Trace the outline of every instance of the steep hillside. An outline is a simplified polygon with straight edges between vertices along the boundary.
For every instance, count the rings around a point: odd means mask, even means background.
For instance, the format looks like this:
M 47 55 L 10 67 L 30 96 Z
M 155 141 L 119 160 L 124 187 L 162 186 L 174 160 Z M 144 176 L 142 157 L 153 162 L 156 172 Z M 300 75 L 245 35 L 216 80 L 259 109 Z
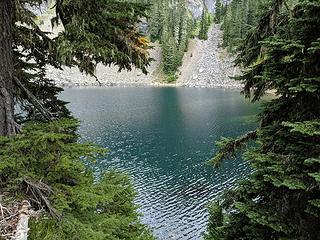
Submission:
M 180 69 L 180 75 L 177 84 L 183 86 L 191 87 L 236 88 L 242 87 L 240 83 L 229 78 L 239 73 L 239 69 L 234 67 L 233 60 L 225 50 L 219 47 L 222 42 L 222 32 L 220 29 L 220 25 L 215 25 L 210 30 L 208 36 L 208 40 L 204 41 L 201 41 L 197 39 L 193 40 L 188 51 L 185 55 L 183 63 Z

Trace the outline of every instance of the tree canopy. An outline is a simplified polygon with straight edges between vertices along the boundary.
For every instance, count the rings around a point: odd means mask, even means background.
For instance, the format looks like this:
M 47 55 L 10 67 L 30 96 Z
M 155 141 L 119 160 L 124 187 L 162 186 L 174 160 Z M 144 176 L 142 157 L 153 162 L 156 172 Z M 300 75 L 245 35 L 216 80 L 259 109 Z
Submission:
M 95 1 L 73 1 L 59 0 L 53 1 L 56 14 L 52 19 L 53 27 L 59 24 L 63 24 L 63 30 L 56 36 L 52 37 L 49 32 L 42 31 L 36 23 L 36 16 L 33 9 L 47 2 L 42 0 L 14 1 L 8 1 L 2 0 L 0 13 L 2 36 L 2 42 L 5 46 L 1 51 L 1 55 L 7 57 L 0 60 L 3 69 L 0 73 L 0 86 L 5 94 L 1 95 L 2 106 L 6 106 L 2 111 L 4 122 L 0 124 L 1 134 L 6 135 L 17 131 L 17 123 L 32 119 L 50 119 L 69 115 L 63 102 L 57 99 L 56 95 L 61 89 L 57 88 L 51 80 L 46 78 L 46 66 L 50 65 L 59 68 L 65 66 L 70 67 L 75 66 L 86 73 L 94 76 L 96 66 L 100 63 L 107 65 L 114 64 L 119 66 L 119 70 L 130 70 L 134 67 L 141 68 L 143 72 L 147 72 L 146 68 L 150 62 L 148 42 L 142 33 L 140 33 L 138 23 L 147 16 L 148 5 L 139 2 L 111 0 Z M 15 104 L 24 114 L 16 116 L 13 110 Z

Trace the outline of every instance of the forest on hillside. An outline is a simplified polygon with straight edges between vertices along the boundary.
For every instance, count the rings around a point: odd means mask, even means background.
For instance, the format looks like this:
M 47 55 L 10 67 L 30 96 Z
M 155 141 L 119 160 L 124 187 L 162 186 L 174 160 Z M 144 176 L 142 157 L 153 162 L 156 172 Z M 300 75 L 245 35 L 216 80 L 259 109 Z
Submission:
M 138 1 L 98 0 L 53 1 L 54 16 L 51 20 L 53 26 L 60 24 L 65 28 L 54 37 L 39 28 L 34 10 L 48 1 L 43 0 L 8 1 L 0 0 L 0 239 L 115 239 L 142 240 L 155 239 L 152 230 L 140 220 L 139 206 L 135 202 L 136 193 L 134 184 L 129 177 L 115 170 L 98 171 L 97 163 L 109 151 L 94 144 L 81 141 L 78 130 L 80 124 L 67 107 L 67 102 L 60 99 L 60 95 L 64 90 L 46 77 L 46 66 L 57 68 L 76 67 L 82 72 L 94 77 L 98 64 L 109 66 L 113 64 L 124 70 L 140 69 L 145 74 L 152 60 L 149 53 L 151 42 L 159 41 L 162 51 L 161 69 L 167 82 L 175 81 L 190 39 L 197 38 L 206 41 L 211 24 L 219 24 L 223 32 L 222 48 L 226 48 L 230 54 L 236 56 L 235 63 L 241 70 L 241 74 L 235 78 L 243 84 L 242 94 L 253 102 L 259 101 L 271 90 L 274 94 L 272 100 L 263 103 L 256 129 L 236 138 L 223 137 L 216 144 L 218 148 L 210 162 L 218 171 L 227 159 L 237 158 L 240 154 L 253 170 L 249 176 L 239 182 L 209 204 L 207 230 L 203 235 L 205 240 L 232 239 L 285 239 L 318 240 L 320 235 L 320 6 L 319 0 L 251 0 L 215 1 L 214 11 L 203 3 L 200 16 L 194 16 L 189 8 L 189 1 L 181 0 Z M 149 23 L 147 32 L 140 31 L 141 21 Z
M 193 15 L 188 6 L 188 3 L 184 0 L 178 0 L 174 1 L 166 0 L 161 0 L 159 1 L 149 1 L 152 5 L 150 13 L 151 17 L 149 23 L 150 30 L 149 31 L 151 41 L 159 41 L 162 49 L 162 64 L 161 69 L 165 76 L 165 80 L 168 82 L 172 82 L 176 80 L 178 67 L 182 66 L 182 59 L 184 54 L 188 49 L 189 39 L 197 37 L 206 41 L 209 28 L 212 23 L 213 18 L 205 4 L 202 8 L 202 13 L 200 17 Z

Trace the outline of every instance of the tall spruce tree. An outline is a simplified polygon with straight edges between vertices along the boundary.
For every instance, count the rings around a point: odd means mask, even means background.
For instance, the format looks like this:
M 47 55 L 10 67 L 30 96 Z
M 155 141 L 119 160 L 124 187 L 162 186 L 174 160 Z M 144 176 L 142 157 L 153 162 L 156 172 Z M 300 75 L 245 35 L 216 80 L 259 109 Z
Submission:
M 219 144 L 220 149 L 213 160 L 214 164 L 219 164 L 223 158 L 233 156 L 236 150 L 245 146 L 248 141 L 253 140 L 255 144 L 248 148 L 244 155 L 254 169 L 254 173 L 246 180 L 241 181 L 235 190 L 227 191 L 222 198 L 219 203 L 214 203 L 210 208 L 211 216 L 206 239 L 299 239 L 308 240 L 319 239 L 320 233 L 320 115 L 320 2 L 316 0 L 301 0 L 291 9 L 285 0 L 274 0 L 270 9 L 260 20 L 257 27 L 246 37 L 236 63 L 244 68 L 243 75 L 238 78 L 244 83 L 244 94 L 255 102 L 260 99 L 267 90 L 276 90 L 277 97 L 266 104 L 260 116 L 261 122 L 257 131 L 251 132 L 237 139 L 223 139 Z
M 223 46 L 227 48 L 230 52 L 236 52 L 239 45 L 246 35 L 248 33 L 255 27 L 259 20 L 262 15 L 267 11 L 270 4 L 270 0 L 234 0 L 224 7 L 221 19 L 222 27 L 223 32 L 224 30 L 223 41 Z M 295 2 L 295 0 L 288 0 L 288 2 Z
M 142 17 L 146 17 L 147 5 L 130 1 L 123 1 L 111 0 L 97 1 L 93 0 L 85 1 L 80 0 L 72 1 L 54 0 L 56 15 L 52 20 L 53 24 L 63 24 L 64 30 L 56 37 L 50 38 L 48 32 L 41 31 L 35 21 L 35 15 L 32 10 L 47 1 L 44 0 L 10 1 L 0 0 L 0 39 L 1 43 L 0 54 L 0 135 L 11 135 L 19 131 L 19 120 L 24 121 L 29 119 L 48 120 L 69 115 L 63 103 L 56 98 L 57 93 L 62 90 L 56 87 L 45 75 L 46 65 L 51 65 L 57 68 L 64 66 L 77 66 L 82 71 L 94 76 L 95 67 L 100 63 L 107 65 L 114 64 L 118 65 L 120 70 L 125 69 L 131 70 L 133 65 L 142 69 L 146 74 L 146 67 L 149 63 L 149 55 L 147 49 L 147 41 L 139 32 L 137 25 Z M 21 110 L 25 112 L 23 120 L 14 114 L 15 104 Z

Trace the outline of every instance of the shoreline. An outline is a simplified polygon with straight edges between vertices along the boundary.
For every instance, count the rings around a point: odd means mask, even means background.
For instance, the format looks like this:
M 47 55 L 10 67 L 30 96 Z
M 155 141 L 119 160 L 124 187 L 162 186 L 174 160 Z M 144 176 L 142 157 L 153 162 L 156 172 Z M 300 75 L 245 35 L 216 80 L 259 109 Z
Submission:
M 236 90 L 240 90 L 243 88 L 236 86 L 232 85 L 228 86 L 227 85 L 217 86 L 211 86 L 213 85 L 207 86 L 190 86 L 177 83 L 167 83 L 156 82 L 148 84 L 140 83 L 124 83 L 122 84 L 116 83 L 98 84 L 100 83 L 84 84 L 57 84 L 56 86 L 63 88 L 111 88 L 115 87 L 124 88 L 128 87 L 129 88 L 137 88 L 141 87 L 142 88 L 147 87 L 162 88 L 166 87 L 177 88 L 200 89 L 215 89 Z
M 230 86 L 206 86 L 208 87 L 200 86 L 187 86 L 179 84 L 173 83 L 163 83 L 155 82 L 157 83 L 149 84 L 139 84 L 135 83 L 129 84 L 116 84 L 110 85 L 106 84 L 98 85 L 100 84 L 82 85 L 56 85 L 64 89 L 70 89 L 74 88 L 83 89 L 85 88 L 90 89 L 117 88 L 175 88 L 196 89 L 213 89 L 211 90 L 217 89 L 224 90 L 237 91 L 241 94 L 242 87 L 235 87 L 234 85 Z M 278 96 L 274 90 L 269 90 L 265 92 L 264 96 L 278 97 L 276 96 Z

